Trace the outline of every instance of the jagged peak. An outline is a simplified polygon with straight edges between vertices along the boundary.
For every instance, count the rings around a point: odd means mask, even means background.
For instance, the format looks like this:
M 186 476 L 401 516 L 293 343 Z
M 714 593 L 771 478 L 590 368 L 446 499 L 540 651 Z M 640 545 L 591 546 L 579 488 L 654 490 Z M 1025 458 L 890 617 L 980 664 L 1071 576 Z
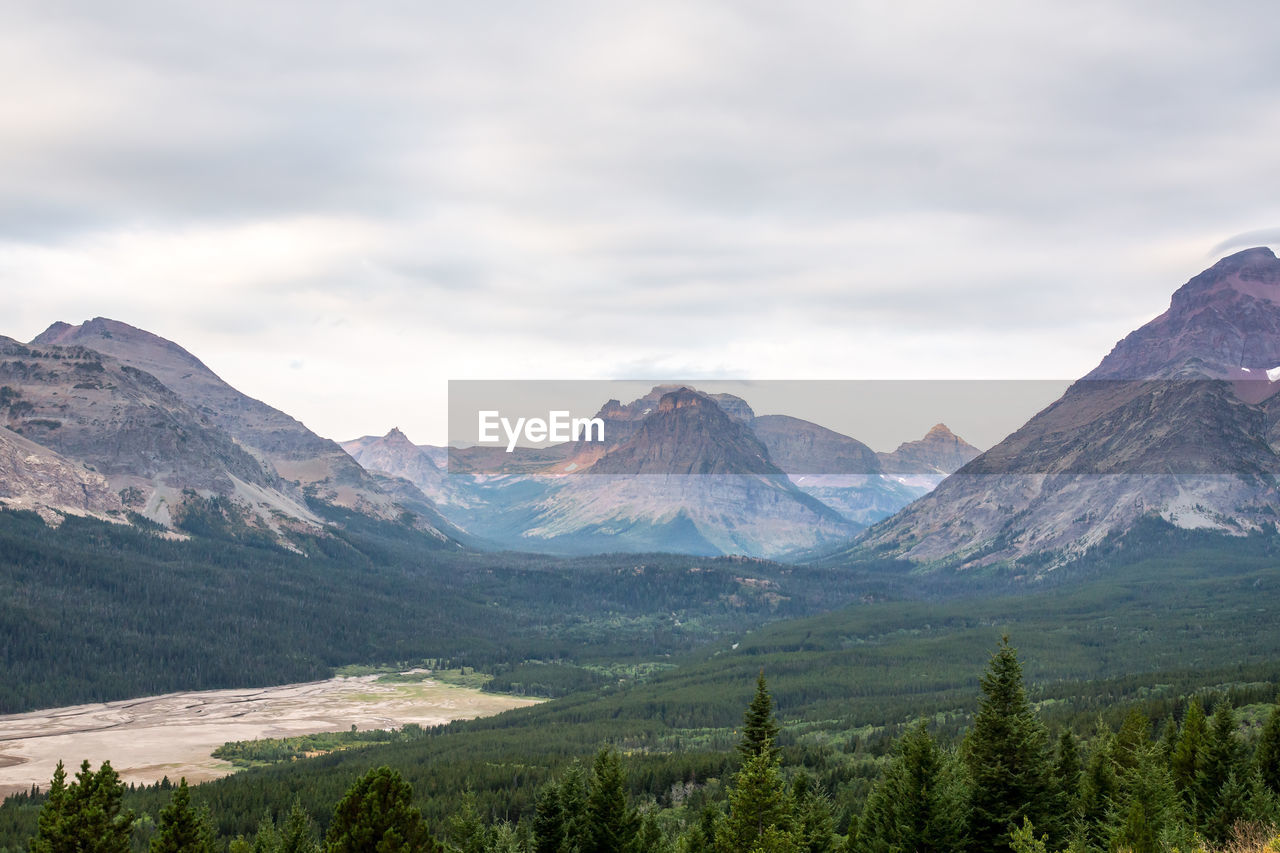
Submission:
M 719 409 L 713 400 L 705 394 L 686 386 L 682 386 L 676 390 L 664 393 L 658 402 L 657 412 L 667 412 L 683 408 L 709 406 Z
M 399 427 L 393 427 L 383 436 L 382 441 L 416 447 Z

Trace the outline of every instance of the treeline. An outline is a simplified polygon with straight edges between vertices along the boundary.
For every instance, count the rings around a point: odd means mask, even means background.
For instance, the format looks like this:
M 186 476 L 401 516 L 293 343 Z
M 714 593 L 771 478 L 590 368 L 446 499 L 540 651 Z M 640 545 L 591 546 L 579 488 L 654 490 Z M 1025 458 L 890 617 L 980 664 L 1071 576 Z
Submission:
M 411 722 L 398 729 L 357 730 L 354 724 L 350 731 L 317 733 L 280 738 L 266 738 L 247 741 L 227 742 L 213 750 L 212 757 L 227 761 L 241 767 L 246 767 L 292 761 L 337 750 L 407 742 L 422 738 L 425 733 L 420 725 Z
M 972 725 L 957 740 L 940 740 L 921 719 L 894 741 L 859 811 L 841 821 L 828 790 L 808 769 L 786 763 L 771 695 L 761 672 L 742 724 L 735 756 L 723 755 L 724 782 L 675 784 L 666 803 L 634 796 L 627 763 L 612 746 L 598 750 L 589 768 L 576 763 L 541 785 L 530 812 L 514 819 L 485 819 L 468 793 L 453 814 L 431 826 L 417 807 L 411 785 L 386 765 L 367 771 L 331 807 L 320 827 L 296 797 L 287 811 L 262 818 L 252 833 L 219 839 L 209 803 L 196 806 L 185 783 L 166 789 L 167 801 L 152 820 L 124 808 L 124 786 L 107 763 L 95 773 L 86 762 L 70 784 L 60 766 L 41 803 L 31 853 L 88 849 L 110 853 L 144 850 L 180 853 L 289 853 L 331 851 L 449 851 L 453 853 L 915 853 L 1088 853 L 1110 851 L 1193 853 L 1213 849 L 1257 850 L 1280 837 L 1280 704 L 1273 704 L 1257 738 L 1244 739 L 1231 704 L 1220 700 L 1210 714 L 1192 697 L 1181 719 L 1168 718 L 1156 733 L 1148 716 L 1131 708 L 1117 731 L 1100 722 L 1092 732 L 1050 732 L 1026 693 L 1018 655 L 1005 639 L 989 660 Z

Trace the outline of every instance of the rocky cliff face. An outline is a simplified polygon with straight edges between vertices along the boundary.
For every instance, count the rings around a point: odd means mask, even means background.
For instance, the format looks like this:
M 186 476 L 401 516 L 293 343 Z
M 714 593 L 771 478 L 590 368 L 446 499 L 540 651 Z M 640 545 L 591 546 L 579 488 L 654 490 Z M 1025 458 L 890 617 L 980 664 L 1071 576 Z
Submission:
M 1268 249 L 1253 249 L 1225 258 L 1175 292 L 1169 310 L 1122 340 L 1098 367 L 1020 429 L 942 483 L 934 492 L 867 533 L 860 548 L 897 554 L 922 562 L 980 566 L 1037 554 L 1050 566 L 1073 558 L 1111 533 L 1125 530 L 1144 515 L 1158 515 L 1179 526 L 1243 533 L 1274 522 L 1280 461 L 1277 425 L 1280 404 L 1266 371 L 1280 364 L 1280 263 Z
M 63 515 L 85 515 L 111 520 L 122 520 L 123 505 L 105 477 L 3 427 L 0 431 L 0 503 L 10 508 L 36 511 L 48 522 L 56 524 Z
M 106 478 L 125 506 L 166 523 L 185 490 L 230 496 L 240 489 L 270 491 L 279 479 L 223 431 L 151 375 L 98 352 L 79 346 L 26 345 L 0 338 L 0 386 L 5 405 L 0 408 L 0 424 L 67 459 L 76 460 Z

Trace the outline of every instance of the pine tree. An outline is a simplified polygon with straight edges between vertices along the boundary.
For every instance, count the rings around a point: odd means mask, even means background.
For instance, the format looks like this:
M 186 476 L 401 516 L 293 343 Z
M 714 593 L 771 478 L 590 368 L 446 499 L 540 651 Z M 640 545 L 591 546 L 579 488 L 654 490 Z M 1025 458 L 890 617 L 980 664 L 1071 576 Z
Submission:
M 857 831 L 857 844 L 854 849 L 876 853 L 903 850 L 936 853 L 955 850 L 962 846 L 963 802 L 964 794 L 957 782 L 948 757 L 936 746 L 924 722 L 920 722 L 906 731 L 895 747 L 894 756 L 867 800 Z
M 396 772 L 385 765 L 370 771 L 352 786 L 337 805 L 326 838 L 326 853 L 440 853 L 444 850 L 430 835 L 418 809 L 412 805 L 413 788 Z
M 1184 799 L 1184 803 L 1189 811 L 1195 812 L 1196 784 L 1197 776 L 1203 759 L 1201 754 L 1205 747 L 1208 733 L 1206 719 L 1198 699 L 1192 698 L 1185 713 L 1179 737 L 1170 760 L 1170 766 L 1175 786 Z
M 316 839 L 314 824 L 310 816 L 302 806 L 300 800 L 295 797 L 280 833 L 280 853 L 319 853 L 319 845 Z
M 560 800 L 563 816 L 564 838 L 564 849 L 568 851 L 580 851 L 585 847 L 588 822 L 587 811 L 588 807 L 587 800 L 588 795 L 586 775 L 580 764 L 573 762 L 560 781 Z
M 1212 718 L 1206 742 L 1198 763 L 1195 785 L 1199 824 L 1213 841 L 1223 841 L 1234 820 L 1243 810 L 1244 787 L 1247 776 L 1242 772 L 1244 748 L 1237 730 L 1235 717 L 1229 705 L 1224 701 L 1219 703 Z
M 1073 821 L 1079 817 L 1081 783 L 1083 771 L 1081 762 L 1078 743 L 1071 729 L 1064 729 L 1059 736 L 1053 770 L 1054 783 L 1057 794 L 1057 811 Z
M 265 814 L 260 820 L 251 847 L 251 853 L 280 853 L 281 843 L 281 838 L 273 820 Z
M 767 749 L 775 757 L 778 753 L 776 741 L 781 728 L 774 717 L 772 696 L 768 692 L 763 670 L 758 674 L 756 692 L 744 716 L 742 739 L 738 749 L 744 758 L 749 758 Z
M 1272 709 L 1258 742 L 1255 758 L 1255 763 L 1262 782 L 1275 794 L 1280 795 L 1280 701 Z
M 1022 825 L 1013 829 L 1011 833 L 1011 848 L 1014 853 L 1048 853 L 1047 842 L 1047 836 L 1037 837 L 1032 822 L 1024 817 Z
M 488 833 L 488 839 L 484 849 L 485 853 L 523 853 L 528 849 L 525 845 L 526 840 L 521 838 L 517 826 L 509 821 L 502 820 L 490 827 Z
M 618 754 L 610 749 L 603 749 L 597 755 L 593 765 L 590 792 L 587 799 L 586 824 L 582 853 L 622 853 L 633 841 L 637 828 L 634 812 L 627 806 L 625 777 Z
M 251 853 L 280 853 L 281 843 L 281 838 L 273 820 L 265 814 L 260 820 L 251 847 Z
M 799 847 L 792 836 L 791 801 L 782 784 L 778 759 L 773 753 L 770 742 L 766 741 L 758 753 L 747 758 L 734 777 L 729 796 L 729 815 L 716 829 L 716 853 L 752 853 L 758 849 L 772 853 L 799 853 Z
M 1244 819 L 1258 826 L 1280 826 L 1280 797 L 1266 784 L 1258 770 L 1254 768 L 1249 775 L 1247 786 L 1248 790 L 1246 798 Z
M 461 808 L 448 819 L 447 837 L 451 850 L 455 853 L 485 853 L 489 845 L 489 834 L 485 824 L 475 807 L 475 797 L 470 791 L 463 796 Z
M 1119 772 L 1123 774 L 1136 768 L 1145 749 L 1150 743 L 1150 721 L 1141 711 L 1135 708 L 1128 712 L 1114 741 L 1113 759 Z
M 1219 843 L 1227 840 L 1237 822 L 1246 818 L 1249 805 L 1248 779 L 1238 777 L 1235 771 L 1231 770 L 1216 794 L 1212 808 L 1206 810 L 1203 823 L 1204 836 L 1212 841 Z
M 1172 768 L 1172 758 L 1177 746 L 1179 735 L 1179 729 L 1175 718 L 1171 716 L 1166 719 L 1159 744 L 1160 755 L 1168 767 Z
M 66 773 L 63 761 L 58 761 L 46 800 L 37 817 L 37 834 L 32 840 L 30 847 L 31 853 L 55 853 L 74 848 L 75 841 L 69 837 L 68 818 L 66 814 L 67 792 Z
M 565 841 L 565 816 L 561 802 L 559 785 L 553 781 L 544 787 L 537 798 L 533 823 L 534 853 L 560 853 Z
M 1009 851 L 1010 832 L 1028 819 L 1041 831 L 1054 837 L 1057 816 L 1052 813 L 1051 770 L 1047 752 L 1047 733 L 1026 696 L 1016 651 L 1004 636 L 982 680 L 983 699 L 966 743 L 965 757 L 971 784 L 969 836 L 975 848 L 984 851 Z
M 1148 743 L 1127 756 L 1134 762 L 1119 779 L 1119 785 L 1110 819 L 1111 849 L 1129 850 L 1133 853 L 1162 853 L 1166 849 L 1163 840 L 1181 819 L 1182 811 L 1176 789 L 1158 747 Z
M 1075 834 L 1078 841 L 1092 849 L 1104 849 L 1111 830 L 1109 823 L 1112 804 L 1120 794 L 1120 783 L 1112 757 L 1114 736 L 1106 725 L 1100 721 L 1096 738 L 1082 777 L 1080 790 L 1079 825 Z
M 833 853 L 836 845 L 835 826 L 830 797 L 803 770 L 794 780 L 792 790 L 795 836 L 802 853 Z
M 39 814 L 37 833 L 30 843 L 30 853 L 130 853 L 135 816 L 132 811 L 121 811 L 124 786 L 108 761 L 104 761 L 96 774 L 85 760 L 71 785 L 66 784 L 65 769 L 61 762 L 57 765 L 48 797 Z
M 157 834 L 152 838 L 150 845 L 151 853 L 213 853 L 211 830 L 203 815 L 191 806 L 189 789 L 184 776 L 174 790 L 169 804 L 160 811 Z

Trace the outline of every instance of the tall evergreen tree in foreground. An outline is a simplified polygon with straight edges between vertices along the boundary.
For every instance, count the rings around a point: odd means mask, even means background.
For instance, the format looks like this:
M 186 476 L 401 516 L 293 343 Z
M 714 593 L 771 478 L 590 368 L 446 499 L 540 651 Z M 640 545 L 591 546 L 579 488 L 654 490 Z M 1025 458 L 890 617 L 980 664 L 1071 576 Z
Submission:
M 412 805 L 412 788 L 397 772 L 385 766 L 371 770 L 350 789 L 338 804 L 326 836 L 325 847 L 327 853 L 443 853 L 443 849 L 429 833 L 419 810 Z
M 1185 808 L 1190 816 L 1195 817 L 1200 813 L 1197 803 L 1197 781 L 1204 762 L 1204 753 L 1208 737 L 1207 721 L 1201 705 L 1197 699 L 1191 698 L 1184 716 L 1179 737 L 1170 760 L 1170 766 L 1175 786 L 1183 798 Z
M 637 817 L 627 804 L 625 777 L 618 754 L 614 750 L 604 749 L 598 753 L 593 764 L 590 792 L 587 799 L 586 824 L 583 853 L 621 853 L 631 846 L 635 838 L 638 827 Z
M 534 853 L 559 853 L 566 842 L 566 827 L 565 812 L 561 802 L 560 786 L 554 782 L 546 785 L 540 792 L 536 802 L 533 824 Z
M 1258 742 L 1255 757 L 1255 764 L 1260 780 L 1274 793 L 1280 796 L 1280 701 L 1273 707 Z
M 719 853 L 738 853 L 743 850 L 755 853 L 800 853 L 800 845 L 793 834 L 793 802 L 786 789 L 781 776 L 779 752 L 774 743 L 780 728 L 773 715 L 773 702 L 761 670 L 757 683 L 756 693 L 745 714 L 742 739 L 738 747 L 745 761 L 733 778 L 729 794 L 729 814 L 715 828 L 715 850 Z
M 760 850 L 764 853 L 799 853 L 800 849 L 792 834 L 792 804 L 782 781 L 778 760 L 767 749 L 747 759 L 734 777 L 729 795 L 729 815 L 717 828 L 715 846 L 717 853 L 737 853 Z
M 151 839 L 150 853 L 213 853 L 215 846 L 212 829 L 206 813 L 195 810 L 190 801 L 190 792 L 186 781 L 183 777 L 173 793 L 169 804 L 160 811 L 157 834 Z
M 964 757 L 971 783 L 969 832 L 974 850 L 996 853 L 1010 850 L 1010 832 L 1029 818 L 1038 833 L 1047 831 L 1052 842 L 1058 830 L 1053 812 L 1052 781 L 1047 746 L 1047 733 L 1027 698 L 1016 652 L 1005 636 L 1002 640 L 981 681 L 982 697 L 979 710 L 965 744 Z
M 918 853 L 946 853 L 963 848 L 963 836 L 965 791 L 951 764 L 952 758 L 937 747 L 924 722 L 920 722 L 908 730 L 896 744 L 894 756 L 870 795 L 858 827 L 857 842 L 850 848 L 867 853 L 892 853 L 896 851 L 914 851 Z
M 134 812 L 121 810 L 124 786 L 108 761 L 104 761 L 96 774 L 85 760 L 71 785 L 66 784 L 66 771 L 61 761 L 57 765 L 47 799 L 38 816 L 38 830 L 30 845 L 30 853 L 129 853 L 135 820 Z

